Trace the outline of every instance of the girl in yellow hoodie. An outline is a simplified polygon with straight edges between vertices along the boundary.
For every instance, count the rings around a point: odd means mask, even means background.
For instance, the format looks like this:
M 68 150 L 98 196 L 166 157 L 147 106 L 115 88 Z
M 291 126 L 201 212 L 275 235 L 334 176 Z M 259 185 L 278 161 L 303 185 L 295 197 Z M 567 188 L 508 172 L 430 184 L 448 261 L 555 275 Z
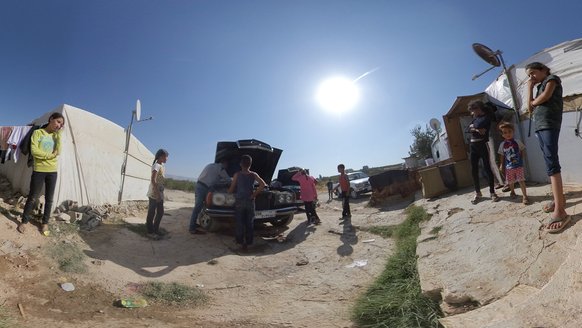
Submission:
M 30 191 L 24 209 L 22 216 L 22 221 L 17 228 L 19 232 L 24 233 L 27 225 L 31 218 L 31 213 L 35 202 L 41 194 L 43 184 L 45 188 L 45 202 L 41 230 L 44 236 L 49 236 L 48 222 L 50 217 L 54 193 L 57 180 L 58 158 L 60 151 L 60 131 L 65 124 L 65 120 L 62 114 L 55 112 L 49 117 L 48 124 L 43 128 L 38 129 L 34 131 L 31 137 L 31 146 L 30 150 L 34 160 L 33 171 L 30 183 Z

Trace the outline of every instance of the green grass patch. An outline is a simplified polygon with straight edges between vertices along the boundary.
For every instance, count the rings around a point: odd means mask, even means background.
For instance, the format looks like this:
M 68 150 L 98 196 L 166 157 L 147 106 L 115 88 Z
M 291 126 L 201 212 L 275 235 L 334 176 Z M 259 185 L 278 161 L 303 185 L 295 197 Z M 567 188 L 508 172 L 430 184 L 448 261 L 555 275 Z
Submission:
M 77 220 L 77 222 L 69 223 L 68 223 L 60 221 L 49 224 L 49 229 L 51 233 L 51 235 L 58 238 L 63 237 L 70 236 L 68 235 L 78 234 L 79 230 L 79 224 Z
M 394 225 L 388 225 L 386 226 L 378 226 L 366 227 L 368 228 L 361 227 L 360 230 L 363 230 L 369 232 L 373 234 L 378 235 L 384 238 L 392 238 L 395 230 L 398 226 Z
M 176 283 L 149 282 L 141 286 L 140 293 L 149 301 L 158 302 L 176 305 L 194 305 L 203 304 L 209 299 L 200 289 Z
M 7 312 L 5 308 L 1 305 L 0 306 L 0 328 L 10 328 L 15 327 L 15 322 L 16 322 Z
M 442 226 L 437 226 L 432 229 L 431 230 L 429 233 L 435 235 L 437 235 L 440 231 L 442 228 Z
M 396 226 L 392 231 L 392 235 L 396 240 L 396 251 L 389 259 L 383 272 L 366 292 L 357 301 L 352 313 L 353 320 L 361 327 L 377 328 L 384 327 L 396 328 L 433 327 L 437 328 L 442 327 L 437 320 L 442 316 L 438 303 L 422 295 L 417 268 L 416 247 L 416 239 L 420 233 L 419 223 L 430 219 L 430 217 L 422 207 L 410 206 L 406 211 L 407 218 L 404 222 Z
M 84 273 L 88 271 L 88 267 L 84 262 L 86 256 L 78 246 L 77 244 L 69 242 L 57 242 L 59 243 L 52 244 L 47 250 L 48 255 L 55 260 L 58 264 L 61 271 L 69 273 Z

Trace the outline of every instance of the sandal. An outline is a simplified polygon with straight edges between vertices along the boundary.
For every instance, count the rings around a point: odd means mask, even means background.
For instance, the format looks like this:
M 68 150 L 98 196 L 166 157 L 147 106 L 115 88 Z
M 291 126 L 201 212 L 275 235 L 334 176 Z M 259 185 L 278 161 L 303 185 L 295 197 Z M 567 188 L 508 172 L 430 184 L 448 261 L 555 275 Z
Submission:
M 50 235 L 50 231 L 48 225 L 49 224 L 42 224 L 41 231 L 41 232 L 43 235 L 48 237 Z
M 502 192 L 507 192 L 511 190 L 511 189 L 508 185 L 504 185 L 506 186 L 503 186 Z
M 551 201 L 547 203 L 543 206 L 543 212 L 548 213 L 552 213 L 554 211 L 555 207 L 555 203 L 552 201 Z
M 522 201 L 523 204 L 525 205 L 529 205 L 530 203 L 530 202 L 527 196 L 523 196 Z
M 515 192 L 511 192 L 509 196 L 510 196 L 511 199 L 515 198 L 517 196 Z
M 477 204 L 482 196 L 481 194 L 475 194 L 473 198 L 471 199 L 471 203 L 473 204 Z
M 492 195 L 491 193 L 491 198 L 492 202 L 497 202 L 501 199 L 494 193 Z
M 571 220 L 571 217 L 572 216 L 568 215 L 564 218 L 551 218 L 547 225 L 546 226 L 546 230 L 550 233 L 556 233 L 561 231 L 568 225 Z M 559 227 L 557 228 L 548 228 L 554 223 L 561 223 Z

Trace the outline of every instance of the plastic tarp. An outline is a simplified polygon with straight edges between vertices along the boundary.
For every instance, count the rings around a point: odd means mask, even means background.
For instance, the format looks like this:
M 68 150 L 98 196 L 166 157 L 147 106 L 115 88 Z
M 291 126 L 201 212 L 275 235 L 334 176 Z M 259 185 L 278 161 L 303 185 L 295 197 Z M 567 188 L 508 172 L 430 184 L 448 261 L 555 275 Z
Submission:
M 552 73 L 559 76 L 562 80 L 563 92 L 564 97 L 582 94 L 582 38 L 559 44 L 553 47 L 545 49 L 539 52 L 520 63 L 512 66 L 508 69 L 514 81 L 513 81 L 516 88 L 516 96 L 519 102 L 519 110 L 524 114 L 527 110 L 527 101 L 528 94 L 527 85 L 528 77 L 526 73 L 525 66 L 532 62 L 540 62 L 549 67 Z M 505 74 L 500 76 L 485 89 L 486 93 L 504 103 L 509 107 L 514 108 L 508 81 Z
M 77 201 L 79 205 L 86 205 L 117 204 L 121 184 L 121 170 L 125 154 L 126 132 L 122 127 L 106 119 L 84 110 L 67 105 L 63 105 L 52 111 L 47 113 L 31 122 L 37 125 L 46 123 L 51 113 L 56 112 L 62 113 L 66 121 L 61 140 L 61 153 L 59 157 L 58 177 L 54 201 L 55 207 L 67 200 Z M 151 174 L 150 169 L 154 156 L 143 144 L 132 135 L 130 140 L 122 200 L 145 200 Z M 27 167 L 26 156 L 22 156 L 17 163 L 9 161 L 0 166 L 0 173 L 8 178 L 14 189 L 24 194 L 28 194 L 32 168 Z

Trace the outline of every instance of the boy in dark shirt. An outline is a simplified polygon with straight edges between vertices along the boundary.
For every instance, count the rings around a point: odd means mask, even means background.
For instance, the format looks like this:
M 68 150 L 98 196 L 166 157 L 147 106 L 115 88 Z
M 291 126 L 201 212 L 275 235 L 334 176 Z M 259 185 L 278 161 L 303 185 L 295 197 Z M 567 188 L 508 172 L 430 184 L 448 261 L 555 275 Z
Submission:
M 235 193 L 235 220 L 236 218 L 235 234 L 236 242 L 241 245 L 243 251 L 247 251 L 247 246 L 253 244 L 254 228 L 253 222 L 255 214 L 255 198 L 263 190 L 266 185 L 264 181 L 256 172 L 250 171 L 252 160 L 251 156 L 247 155 L 243 155 L 240 162 L 241 170 L 234 175 L 232 182 L 228 190 L 229 193 Z M 259 184 L 258 188 L 254 191 L 254 184 L 255 180 Z

